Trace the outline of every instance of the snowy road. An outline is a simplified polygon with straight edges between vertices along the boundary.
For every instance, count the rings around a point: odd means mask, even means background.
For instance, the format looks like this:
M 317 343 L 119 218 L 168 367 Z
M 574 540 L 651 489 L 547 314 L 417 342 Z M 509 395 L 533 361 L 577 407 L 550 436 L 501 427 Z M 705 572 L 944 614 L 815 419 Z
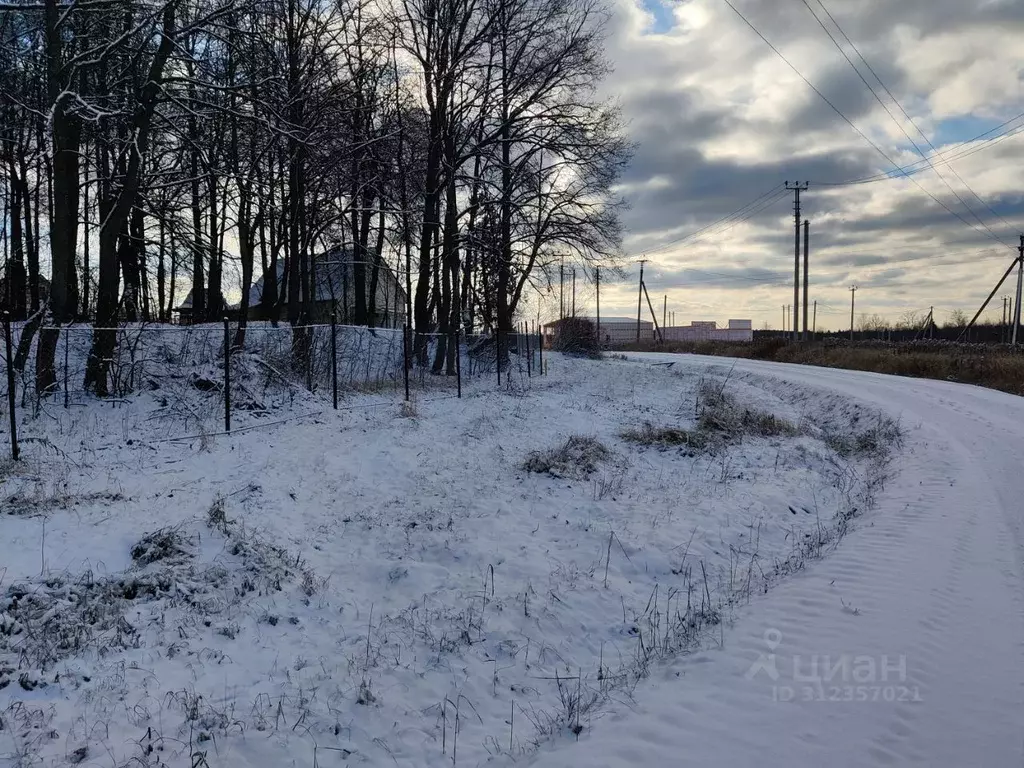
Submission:
M 900 417 L 908 435 L 899 475 L 879 497 L 878 507 L 863 517 L 838 550 L 744 609 L 725 636 L 725 648 L 688 657 L 656 672 L 636 694 L 637 705 L 599 719 L 580 741 L 541 749 L 533 766 L 842 766 L 893 765 L 1010 767 L 1024 764 L 1024 398 L 968 386 L 847 371 L 740 360 L 735 369 L 841 392 Z M 664 356 L 682 366 L 708 366 L 708 358 Z

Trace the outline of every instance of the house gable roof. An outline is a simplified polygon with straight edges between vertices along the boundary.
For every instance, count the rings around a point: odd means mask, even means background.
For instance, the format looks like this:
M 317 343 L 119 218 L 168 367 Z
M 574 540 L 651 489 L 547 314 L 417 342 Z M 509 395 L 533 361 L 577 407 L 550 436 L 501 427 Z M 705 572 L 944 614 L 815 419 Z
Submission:
M 354 299 L 354 260 L 352 252 L 338 248 L 315 257 L 314 273 L 314 302 L 336 302 Z M 395 305 L 397 294 L 398 304 L 405 305 L 405 292 L 391 268 L 382 263 L 380 267 L 377 290 L 377 303 Z M 254 307 L 262 304 L 265 277 L 261 276 L 252 286 L 249 293 L 249 306 Z M 283 259 L 277 262 L 277 281 L 279 292 L 285 281 Z M 369 298 L 370 274 L 368 269 L 366 279 L 367 298 Z

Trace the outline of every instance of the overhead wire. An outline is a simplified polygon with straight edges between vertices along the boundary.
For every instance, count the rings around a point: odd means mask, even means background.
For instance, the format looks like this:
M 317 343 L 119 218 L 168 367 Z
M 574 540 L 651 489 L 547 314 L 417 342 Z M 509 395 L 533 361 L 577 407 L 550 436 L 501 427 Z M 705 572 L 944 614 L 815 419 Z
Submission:
M 925 140 L 933 151 L 937 151 L 937 149 L 924 131 L 920 128 L 863 55 L 851 38 L 845 32 L 842 27 L 824 4 L 823 0 L 815 0 L 850 45 L 875 79 L 900 110 L 904 116 Z M 958 172 L 947 162 L 948 166 L 953 173 L 976 198 L 994 215 L 1012 228 L 1011 224 L 999 214 L 983 199 L 979 196 L 971 186 L 964 181 Z M 1017 118 L 1024 116 L 1022 112 Z
M 698 239 L 714 234 L 719 234 L 750 219 L 786 195 L 787 191 L 780 185 L 776 186 L 729 214 L 716 220 L 701 228 L 651 249 L 643 250 L 631 255 L 630 258 L 643 255 L 651 255 L 663 252 L 671 248 L 679 246 L 689 240 Z
M 971 215 L 995 238 L 1007 245 L 981 218 L 967 203 L 935 166 L 926 153 L 899 121 L 853 61 L 807 0 L 800 0 L 878 103 L 911 144 L 929 167 Z M 915 122 L 892 93 L 841 26 L 821 0 L 815 0 L 879 84 L 907 120 L 924 139 L 932 150 L 936 151 L 934 144 Z M 953 167 L 947 164 L 948 168 L 973 196 L 995 216 L 1002 219 L 977 193 L 960 175 Z M 1014 227 L 1003 219 L 1009 228 Z
M 723 0 L 736 14 L 784 63 L 866 142 L 900 173 L 900 166 L 880 147 L 873 141 L 840 110 L 805 76 L 790 61 L 767 37 L 756 28 L 730 0 Z M 947 205 L 919 183 L 910 173 L 902 172 L 904 176 L 935 202 L 963 223 L 982 235 L 986 234 Z M 986 235 L 999 242 L 998 237 L 990 233 Z M 1008 243 L 1001 243 L 1007 247 L 1012 248 Z
M 1024 132 L 1024 123 L 1000 130 L 1024 117 L 1023 112 L 980 134 L 934 154 L 930 158 L 933 162 L 938 161 L 945 165 L 988 149 L 1000 142 Z M 837 182 L 814 180 L 810 182 L 815 186 L 830 186 L 839 187 L 874 183 L 899 178 L 898 173 L 917 173 L 926 166 L 926 160 L 918 160 L 893 170 Z M 997 135 L 989 138 L 984 137 L 1000 131 Z M 982 139 L 979 145 L 975 143 Z

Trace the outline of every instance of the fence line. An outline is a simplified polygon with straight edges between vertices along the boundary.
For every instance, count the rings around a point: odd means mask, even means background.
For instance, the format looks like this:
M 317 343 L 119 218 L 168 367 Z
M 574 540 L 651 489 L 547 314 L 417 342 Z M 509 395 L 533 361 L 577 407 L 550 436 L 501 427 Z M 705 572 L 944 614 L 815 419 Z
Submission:
M 333 410 L 351 410 L 380 407 L 388 402 L 340 405 L 339 393 L 393 392 L 410 400 L 412 393 L 449 392 L 453 394 L 421 401 L 462 398 L 465 375 L 478 390 L 491 370 L 504 371 L 505 387 L 514 387 L 513 376 L 526 380 L 543 370 L 542 341 L 527 342 L 525 334 L 480 335 L 417 333 L 408 329 L 385 329 L 324 323 L 296 326 L 252 322 L 243 329 L 232 323 L 180 326 L 140 323 L 100 329 L 86 324 L 31 326 L 30 322 L 13 323 L 4 318 L 8 402 L 12 457 L 18 459 L 17 414 L 19 407 L 28 415 L 37 414 L 63 391 L 63 407 L 101 402 L 132 408 L 148 421 L 166 418 L 169 424 L 180 422 L 184 430 L 222 415 L 225 435 L 269 426 L 324 412 L 315 408 L 302 415 L 247 424 L 249 418 L 263 417 L 282 407 L 294 407 L 296 400 L 322 403 L 327 392 Z M 84 386 L 96 331 L 115 334 L 112 356 L 101 361 L 101 374 L 107 383 L 108 397 L 99 399 Z M 55 387 L 41 395 L 35 391 L 35 348 L 44 334 L 55 334 Z M 151 443 L 195 439 L 215 433 L 190 434 L 145 441 Z M 138 395 L 151 393 L 146 411 Z M 247 414 L 237 425 L 233 416 Z

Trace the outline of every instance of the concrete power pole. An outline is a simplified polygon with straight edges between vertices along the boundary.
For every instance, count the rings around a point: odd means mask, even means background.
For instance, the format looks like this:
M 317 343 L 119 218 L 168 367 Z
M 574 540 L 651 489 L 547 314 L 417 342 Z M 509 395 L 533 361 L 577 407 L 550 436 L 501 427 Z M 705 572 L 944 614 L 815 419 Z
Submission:
M 803 249 L 803 315 L 802 340 L 808 340 L 808 294 L 809 272 L 809 221 L 805 219 L 803 223 L 804 232 Z
M 663 321 L 662 326 L 663 328 L 667 326 L 667 315 L 668 317 L 667 308 L 667 293 L 663 299 Z
M 640 272 L 638 292 L 638 306 L 637 315 L 636 338 L 636 343 L 639 344 L 641 336 L 641 318 L 643 294 L 643 272 L 646 259 L 642 259 L 639 261 L 640 265 Z
M 572 316 L 575 317 L 575 267 L 572 267 Z
M 596 266 L 595 271 L 596 304 L 596 332 L 598 340 L 599 349 L 602 343 L 600 317 L 600 268 Z
M 1020 234 L 1020 244 L 1018 250 L 1018 276 L 1015 300 L 1014 303 L 1014 314 L 1012 335 L 1011 342 L 1014 347 L 1018 342 L 1018 332 L 1021 321 L 1021 312 L 1022 284 L 1024 284 L 1024 234 Z
M 808 189 L 808 183 L 791 182 L 785 181 L 785 189 L 794 191 L 794 220 L 795 224 L 794 257 L 794 299 L 792 319 L 792 329 L 793 341 L 799 341 L 800 268 L 801 245 L 800 241 L 801 217 L 800 192 Z
M 812 335 L 816 337 L 816 315 L 817 303 L 816 299 L 813 303 L 813 314 L 812 331 Z
M 851 343 L 854 339 L 854 316 L 855 296 L 858 286 L 854 285 L 849 288 L 851 295 L 851 306 L 850 337 Z
M 564 283 L 564 262 L 560 264 L 560 299 L 559 320 L 564 319 L 565 315 Z
M 576 270 L 574 266 L 572 269 L 572 306 L 571 304 L 572 317 L 575 318 L 576 316 Z

